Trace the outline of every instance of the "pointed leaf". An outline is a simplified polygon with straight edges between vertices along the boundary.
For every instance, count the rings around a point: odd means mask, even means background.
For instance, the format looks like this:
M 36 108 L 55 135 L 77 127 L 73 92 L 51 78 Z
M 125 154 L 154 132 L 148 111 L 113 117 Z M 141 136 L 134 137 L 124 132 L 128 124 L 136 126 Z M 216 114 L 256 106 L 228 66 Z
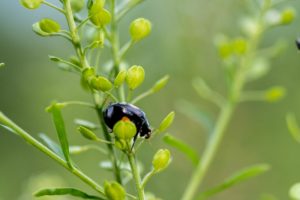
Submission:
M 300 143 L 300 129 L 297 122 L 295 115 L 291 113 L 288 113 L 286 116 L 286 120 L 289 131 L 292 136 L 296 141 Z
M 72 167 L 69 152 L 69 145 L 67 137 L 67 135 L 63 118 L 62 116 L 60 107 L 55 103 L 54 103 L 48 108 L 48 112 L 51 112 L 58 136 L 63 153 L 67 163 L 68 163 L 69 167 Z
M 208 132 L 211 132 L 213 129 L 214 125 L 212 117 L 210 117 L 210 115 L 197 106 L 189 102 L 184 100 L 180 100 L 177 104 L 177 109 L 182 113 L 186 115 L 186 116 L 202 125 Z
M 257 176 L 263 173 L 264 173 L 270 169 L 270 166 L 266 164 L 258 164 L 260 165 L 255 165 L 242 170 L 236 173 L 227 179 L 222 183 L 202 193 L 197 199 L 201 200 L 214 195 L 223 191 L 240 183 L 244 181 L 248 180 L 253 177 Z
M 89 120 L 79 119 L 75 119 L 74 122 L 76 125 L 82 126 L 88 128 L 92 130 L 94 130 L 98 128 L 100 127 L 98 126 L 92 122 L 88 121 Z
M 200 158 L 197 152 L 187 144 L 180 140 L 181 139 L 175 138 L 176 137 L 169 135 L 171 134 L 167 134 L 163 137 L 163 141 L 169 145 L 175 148 L 181 152 L 188 158 L 191 160 L 194 165 L 197 165 L 200 159 Z
M 79 197 L 83 199 L 89 199 L 104 200 L 104 198 L 87 194 L 77 189 L 71 188 L 55 188 L 53 189 L 44 189 L 39 191 L 34 194 L 35 197 L 49 196 L 64 195 L 70 195 L 75 197 Z
M 39 136 L 48 147 L 54 152 L 62 158 L 64 158 L 64 155 L 60 146 L 54 141 L 45 134 L 44 133 L 40 133 Z

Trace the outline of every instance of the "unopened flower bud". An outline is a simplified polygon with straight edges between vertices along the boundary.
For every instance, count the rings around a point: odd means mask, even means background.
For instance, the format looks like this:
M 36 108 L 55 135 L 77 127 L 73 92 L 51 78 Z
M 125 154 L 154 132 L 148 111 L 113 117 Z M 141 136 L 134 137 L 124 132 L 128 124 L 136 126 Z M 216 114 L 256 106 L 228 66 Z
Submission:
M 286 25 L 291 23 L 295 18 L 295 11 L 292 9 L 285 9 L 281 14 L 281 24 L 282 24 Z
M 167 84 L 170 77 L 168 76 L 170 75 L 167 75 L 165 76 L 156 82 L 155 84 L 151 89 L 152 92 L 157 92 L 164 88 L 166 84 Z
M 121 70 L 116 77 L 114 81 L 114 86 L 117 88 L 121 86 L 125 80 L 127 72 L 125 70 Z
M 81 126 L 79 126 L 77 130 L 82 134 L 82 136 L 86 138 L 87 139 L 95 141 L 98 141 L 99 139 L 95 133 L 91 130 L 85 127 Z
M 30 9 L 36 9 L 40 7 L 40 6 L 43 1 L 44 0 L 20 0 L 20 2 L 25 8 Z
M 83 70 L 82 73 L 81 80 L 81 84 L 84 89 L 88 89 L 91 81 L 94 76 L 95 78 L 95 72 L 94 68 L 87 68 Z
M 39 21 L 39 26 L 41 31 L 42 31 L 49 34 L 54 33 L 56 33 L 60 31 L 60 25 L 55 21 L 51 19 L 46 18 Z
M 96 77 L 93 77 L 91 81 L 91 84 L 92 88 L 97 89 L 95 90 L 99 90 L 103 92 L 104 92 L 108 91 L 112 89 L 112 84 L 107 78 L 100 76 Z
M 103 8 L 98 10 L 96 10 L 92 12 L 90 12 L 90 20 L 94 25 L 99 26 L 99 27 L 104 26 L 109 23 L 110 23 L 111 19 L 111 15 L 109 11 Z
M 127 117 L 123 117 L 122 119 L 115 124 L 113 128 L 113 132 L 114 132 L 118 139 L 125 140 L 130 140 L 134 137 L 137 132 L 137 130 L 135 124 L 128 119 Z
M 84 6 L 84 0 L 71 0 L 70 3 L 71 3 L 71 7 L 73 12 L 76 13 L 80 11 L 81 11 Z
M 241 38 L 238 38 L 234 40 L 233 43 L 233 49 L 236 54 L 242 55 L 246 52 L 247 48 L 247 41 L 245 39 Z
M 128 85 L 130 90 L 134 90 L 135 89 L 139 86 L 141 85 L 144 80 L 145 74 L 143 67 L 141 66 L 133 65 L 135 66 L 130 67 L 127 73 L 126 81 Z
M 118 183 L 114 181 L 112 182 L 105 182 L 104 186 L 105 196 L 110 200 L 125 200 L 126 194 L 126 192 L 124 188 Z
M 266 91 L 265 96 L 265 100 L 269 102 L 275 102 L 280 100 L 285 96 L 285 92 L 286 92 L 285 88 L 278 86 L 277 87 L 273 87 L 270 89 Z
M 138 41 L 144 38 L 150 34 L 151 30 L 151 26 L 152 26 L 150 21 L 146 19 L 142 18 L 137 18 L 139 19 L 135 19 L 132 23 L 131 21 L 130 30 L 130 34 L 133 41 Z
M 168 166 L 171 161 L 171 154 L 169 150 L 167 149 L 161 149 L 157 151 L 153 158 L 152 163 L 153 167 L 155 172 L 159 172 L 163 170 L 168 167 Z
M 173 122 L 175 116 L 175 112 L 173 111 L 169 113 L 162 121 L 158 129 L 161 133 L 162 132 L 166 130 Z

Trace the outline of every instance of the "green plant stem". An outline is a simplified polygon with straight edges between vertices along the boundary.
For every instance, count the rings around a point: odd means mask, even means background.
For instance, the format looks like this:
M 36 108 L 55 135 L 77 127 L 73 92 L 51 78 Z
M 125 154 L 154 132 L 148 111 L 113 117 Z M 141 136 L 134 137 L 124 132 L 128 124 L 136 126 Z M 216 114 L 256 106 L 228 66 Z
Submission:
M 228 99 L 227 99 L 225 104 L 221 107 L 221 111 L 219 117 L 217 121 L 211 137 L 208 144 L 205 149 L 203 153 L 202 159 L 199 163 L 191 177 L 190 181 L 187 186 L 183 196 L 181 200 L 192 200 L 195 196 L 195 195 L 205 176 L 221 142 L 225 132 L 227 126 L 236 107 L 240 100 L 241 93 L 245 84 L 246 80 L 247 71 L 251 65 L 252 60 L 253 61 L 256 54 L 257 48 L 263 32 L 265 31 L 264 26 L 264 20 L 263 20 L 265 12 L 268 10 L 269 4 L 266 4 L 261 11 L 257 24 L 258 26 L 257 32 L 249 38 L 249 47 L 247 52 L 241 60 L 235 77 L 230 88 Z
M 78 30 L 76 26 L 76 24 L 74 20 L 70 2 L 70 0 L 65 0 L 64 2 L 64 6 L 66 10 L 66 16 L 70 31 L 73 43 L 74 48 L 76 49 L 77 55 L 83 67 L 84 68 L 88 68 L 89 66 L 85 55 L 80 43 L 80 38 L 78 34 Z M 107 145 L 109 152 L 109 156 L 114 166 L 114 171 L 115 177 L 118 182 L 122 184 L 121 176 L 120 174 L 120 170 L 117 163 L 117 160 L 112 144 L 107 144 Z M 102 114 L 102 107 L 98 104 L 97 100 L 98 99 L 94 96 L 97 113 L 100 121 L 104 136 L 107 141 L 111 142 L 111 137 L 110 137 L 103 119 Z
M 109 151 L 109 157 L 113 165 L 113 167 L 115 178 L 118 183 L 122 184 L 121 171 L 117 161 L 116 153 L 113 147 L 112 143 L 108 143 L 106 144 Z M 104 121 L 102 111 L 102 107 L 98 105 L 97 108 L 97 114 L 102 128 L 103 134 L 106 140 L 110 142 L 112 142 L 112 140 L 106 127 L 106 125 Z
M 192 179 L 191 179 L 183 196 L 182 200 L 192 200 L 208 169 L 215 155 L 219 145 L 223 137 L 224 133 L 232 114 L 234 109 L 234 105 L 228 102 L 222 109 L 216 124 L 215 128 L 208 144 L 203 154 L 202 160 L 201 160 L 192 176 Z
M 65 15 L 66 17 L 70 32 L 72 40 L 73 45 L 76 51 L 76 53 L 82 64 L 83 68 L 88 68 L 89 66 L 88 62 L 86 58 L 80 42 L 80 38 L 78 32 L 78 28 L 77 30 L 76 24 L 74 20 L 73 13 L 71 7 L 70 0 L 64 0 Z
M 148 173 L 147 173 L 143 179 L 141 188 L 144 189 L 148 182 L 155 174 L 156 173 L 154 169 L 153 169 Z
M 132 9 L 144 1 L 145 0 L 131 0 L 128 4 L 124 6 L 124 9 L 123 7 L 119 13 L 118 13 L 116 17 L 116 21 L 119 21 L 123 17 Z
M 131 167 L 131 169 L 135 184 L 138 195 L 138 199 L 140 200 L 144 200 L 145 199 L 144 190 L 142 186 L 139 170 L 138 170 L 137 166 L 133 152 L 129 152 L 128 154 L 127 152 L 127 156 Z
M 119 51 L 120 53 L 120 48 L 119 39 L 118 30 L 115 7 L 116 1 L 117 0 L 111 0 L 111 11 L 112 15 L 111 26 L 111 34 L 110 36 L 111 48 L 113 60 L 114 65 L 113 66 L 116 75 L 117 74 L 118 74 L 120 70 L 121 57 Z M 118 94 L 119 98 L 123 103 L 125 100 L 124 87 L 122 86 L 121 85 L 118 89 Z
M 75 167 L 71 168 L 68 166 L 67 162 L 53 152 L 38 141 L 25 131 L 12 121 L 8 118 L 1 112 L 0 113 L 0 123 L 7 127 L 20 136 L 27 142 L 31 145 L 35 147 L 48 156 L 57 162 L 66 169 L 70 172 L 76 176 L 92 188 L 101 194 L 105 196 L 104 191 L 102 187 L 96 183 L 96 182 L 86 175 L 81 171 Z
M 64 14 L 65 14 L 65 10 L 64 10 L 49 2 L 45 1 L 42 2 L 42 3 L 60 12 Z

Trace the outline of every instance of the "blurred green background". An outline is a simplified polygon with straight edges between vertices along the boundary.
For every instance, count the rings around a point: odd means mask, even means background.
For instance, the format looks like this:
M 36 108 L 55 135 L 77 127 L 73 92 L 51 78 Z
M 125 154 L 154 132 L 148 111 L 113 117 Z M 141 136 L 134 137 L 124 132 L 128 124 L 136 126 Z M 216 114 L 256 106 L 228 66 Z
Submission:
M 165 74 L 171 74 L 171 82 L 165 90 L 140 102 L 139 106 L 145 110 L 151 123 L 155 125 L 171 110 L 177 110 L 178 99 L 186 99 L 217 115 L 216 109 L 198 97 L 191 86 L 191 79 L 201 76 L 215 88 L 223 92 L 225 83 L 217 53 L 213 44 L 214 35 L 221 32 L 234 36 L 238 36 L 238 20 L 247 13 L 247 0 L 214 0 L 210 1 L 198 0 L 148 0 L 128 15 L 122 23 L 121 30 L 124 38 L 128 38 L 128 24 L 132 19 L 142 16 L 148 18 L 153 22 L 153 31 L 151 36 L 134 47 L 128 55 L 128 63 L 133 64 L 140 64 L 144 66 L 147 74 L 142 90 L 151 86 L 153 82 Z M 291 110 L 300 118 L 299 68 L 300 56 L 294 44 L 294 40 L 300 33 L 300 17 L 291 25 L 274 29 L 265 36 L 263 45 L 269 45 L 282 38 L 287 41 L 287 50 L 273 61 L 271 73 L 266 77 L 249 85 L 248 88 L 264 89 L 276 85 L 281 85 L 287 88 L 288 92 L 285 99 L 274 104 L 260 103 L 244 103 L 237 110 L 231 122 L 222 145 L 205 181 L 205 188 L 218 183 L 223 179 L 237 170 L 252 164 L 265 163 L 272 165 L 272 170 L 264 175 L 237 186 L 211 199 L 249 200 L 258 199 L 263 194 L 272 194 L 281 199 L 287 199 L 289 186 L 300 181 L 300 146 L 289 136 L 285 122 L 285 114 Z M 6 63 L 6 67 L 0 70 L 0 109 L 21 126 L 35 137 L 40 132 L 44 132 L 55 138 L 54 128 L 49 114 L 45 113 L 44 108 L 53 100 L 80 100 L 91 101 L 91 97 L 80 89 L 78 76 L 61 71 L 47 59 L 48 55 L 67 57 L 73 53 L 71 45 L 59 38 L 40 38 L 31 31 L 31 25 L 43 17 L 51 17 L 65 24 L 62 16 L 44 6 L 34 11 L 27 10 L 20 6 L 18 1 L 0 0 L 0 61 Z M 38 182 L 45 186 L 56 184 L 81 188 L 87 187 L 51 160 L 16 136 L 0 128 L 0 200 L 30 200 L 31 184 Z M 179 153 L 173 150 L 173 162 L 170 168 L 152 180 L 149 189 L 164 199 L 179 199 L 194 167 Z M 204 146 L 207 135 L 202 127 L 178 111 L 176 120 L 169 132 L 188 142 L 201 152 Z M 106 179 L 112 178 L 98 166 L 99 161 L 105 158 L 94 151 L 74 157 L 82 169 L 101 183 Z M 72 122 L 75 118 L 83 118 L 95 121 L 96 114 L 84 108 L 71 107 L 64 110 L 71 143 L 80 144 L 85 142 L 77 133 Z M 157 140 L 147 142 L 139 153 L 146 170 L 150 169 L 152 155 L 160 147 L 166 147 L 163 143 Z M 300 1 L 291 1 L 289 5 L 300 11 Z

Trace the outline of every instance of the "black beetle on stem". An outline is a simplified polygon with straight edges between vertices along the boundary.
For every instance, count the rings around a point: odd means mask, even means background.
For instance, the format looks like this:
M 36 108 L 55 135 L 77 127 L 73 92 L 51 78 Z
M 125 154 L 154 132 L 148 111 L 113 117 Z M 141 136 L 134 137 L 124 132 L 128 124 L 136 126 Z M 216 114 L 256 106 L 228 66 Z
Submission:
M 137 132 L 134 137 L 134 142 L 135 142 L 138 136 L 143 137 L 147 139 L 151 136 L 151 131 L 149 123 L 144 112 L 139 108 L 131 104 L 125 103 L 113 103 L 108 106 L 103 112 L 103 114 L 104 120 L 107 126 L 111 129 L 113 129 L 114 125 L 124 117 L 126 117 L 132 122 L 136 125 Z

